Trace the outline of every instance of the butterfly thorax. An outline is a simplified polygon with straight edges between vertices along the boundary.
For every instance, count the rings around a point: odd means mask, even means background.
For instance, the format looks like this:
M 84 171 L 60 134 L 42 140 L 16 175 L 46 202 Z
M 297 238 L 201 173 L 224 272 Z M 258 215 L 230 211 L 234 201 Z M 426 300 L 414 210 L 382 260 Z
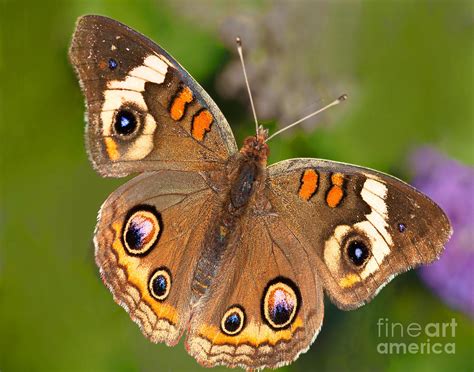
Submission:
M 259 133 L 255 136 L 250 136 L 245 139 L 242 147 L 240 153 L 250 160 L 252 159 L 264 166 L 266 165 L 269 154 L 269 147 L 265 142 L 268 135 L 266 130 L 259 130 Z

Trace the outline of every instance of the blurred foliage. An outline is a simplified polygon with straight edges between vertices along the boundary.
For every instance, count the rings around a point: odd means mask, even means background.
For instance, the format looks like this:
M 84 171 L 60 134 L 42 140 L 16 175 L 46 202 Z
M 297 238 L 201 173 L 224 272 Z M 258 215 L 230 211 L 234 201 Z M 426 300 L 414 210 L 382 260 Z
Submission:
M 126 1 L 55 1 L 27 2 L 2 0 L 0 11 L 0 131 L 1 146 L 0 255 L 0 371 L 48 370 L 106 371 L 163 370 L 169 371 L 198 370 L 199 366 L 186 353 L 182 344 L 174 348 L 153 344 L 146 340 L 102 284 L 93 260 L 92 234 L 98 209 L 102 202 L 123 180 L 102 179 L 94 173 L 88 161 L 83 142 L 83 98 L 67 58 L 67 50 L 76 17 L 86 13 L 100 13 L 122 21 L 152 38 L 176 57 L 215 98 L 240 139 L 252 132 L 252 120 L 239 103 L 214 96 L 214 79 L 231 57 L 215 31 L 228 12 L 263 13 L 269 3 L 203 1 L 192 5 L 211 15 L 202 22 L 179 11 L 190 2 Z M 319 36 L 324 65 L 318 64 L 318 55 L 305 55 L 305 45 L 294 45 L 293 52 L 315 62 L 314 68 L 329 69 L 347 76 L 349 64 L 356 93 L 337 116 L 328 115 L 326 119 L 336 121 L 309 134 L 300 130 L 279 138 L 271 144 L 273 162 L 288 157 L 321 157 L 374 167 L 406 178 L 405 155 L 414 146 L 430 143 L 452 157 L 472 165 L 474 161 L 472 2 L 450 1 L 392 1 L 336 2 L 326 14 L 330 32 Z M 337 310 L 328 302 L 322 332 L 308 352 L 286 369 L 294 371 L 319 370 L 413 370 L 422 371 L 473 370 L 473 321 L 462 314 L 449 309 L 424 287 L 414 272 L 400 277 L 382 291 L 372 303 L 356 311 L 346 313 Z M 381 355 L 377 353 L 377 321 L 380 317 L 405 324 L 457 321 L 456 355 Z M 345 34 L 345 25 L 353 7 L 357 7 L 358 27 L 356 32 Z M 339 45 L 347 45 L 347 39 L 354 45 L 351 61 L 344 61 L 344 52 Z M 306 7 L 316 7 L 321 3 L 306 1 Z M 310 23 L 304 26 L 309 34 L 315 25 Z M 323 92 L 332 82 L 324 81 Z

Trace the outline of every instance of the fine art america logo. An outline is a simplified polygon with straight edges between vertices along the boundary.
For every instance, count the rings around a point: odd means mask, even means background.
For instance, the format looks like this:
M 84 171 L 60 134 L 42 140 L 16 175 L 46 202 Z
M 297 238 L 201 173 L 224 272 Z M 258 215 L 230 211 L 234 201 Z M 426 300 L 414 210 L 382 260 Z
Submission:
M 455 354 L 455 341 L 454 343 L 457 323 L 453 317 L 450 322 L 437 322 L 422 324 L 414 322 L 405 325 L 397 322 L 392 322 L 387 318 L 379 318 L 377 322 L 378 335 L 379 339 L 383 339 L 377 345 L 377 352 L 381 354 Z

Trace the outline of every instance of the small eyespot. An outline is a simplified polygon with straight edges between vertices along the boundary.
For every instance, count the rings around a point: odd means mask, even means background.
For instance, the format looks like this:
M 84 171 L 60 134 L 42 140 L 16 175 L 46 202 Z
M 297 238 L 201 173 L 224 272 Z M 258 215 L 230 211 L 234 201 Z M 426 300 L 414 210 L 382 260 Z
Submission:
M 158 213 L 148 206 L 140 206 L 133 209 L 132 212 L 126 220 L 122 236 L 125 248 L 130 255 L 142 255 L 148 252 L 156 243 L 161 233 L 161 225 Z
M 228 309 L 222 318 L 221 323 L 221 328 L 222 332 L 228 335 L 234 336 L 240 333 L 244 327 L 245 321 L 245 314 L 243 308 L 237 305 L 234 305 Z
M 159 301 L 165 300 L 168 296 L 170 292 L 172 281 L 170 272 L 165 268 L 163 267 L 156 270 L 151 277 L 149 281 L 149 290 L 152 297 Z
M 111 58 L 110 58 L 108 62 L 108 66 L 110 70 L 112 70 L 116 69 L 118 65 L 117 61 Z
M 262 315 L 267 324 L 273 329 L 279 330 L 288 327 L 294 320 L 297 312 L 301 303 L 301 297 L 297 286 L 290 279 L 279 277 L 269 282 L 263 296 L 262 303 Z
M 136 130 L 137 126 L 137 119 L 133 113 L 129 111 L 125 110 L 121 110 L 116 113 L 114 127 L 116 132 L 120 135 L 130 135 Z
M 406 225 L 403 223 L 399 223 L 398 225 L 398 229 L 400 233 L 402 233 L 406 231 Z
M 369 256 L 369 250 L 366 245 L 363 242 L 356 240 L 350 242 L 347 248 L 347 253 L 351 261 L 354 265 L 359 266 L 363 265 Z

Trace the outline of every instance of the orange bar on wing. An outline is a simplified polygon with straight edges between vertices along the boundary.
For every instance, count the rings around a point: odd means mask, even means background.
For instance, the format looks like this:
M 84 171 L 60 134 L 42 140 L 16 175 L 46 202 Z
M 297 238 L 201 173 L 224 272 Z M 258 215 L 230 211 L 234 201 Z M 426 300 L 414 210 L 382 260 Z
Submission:
M 202 110 L 193 118 L 192 129 L 192 136 L 196 139 L 200 141 L 204 139 L 206 132 L 209 132 L 213 121 L 213 117 L 208 110 Z
M 113 161 L 117 160 L 120 156 L 120 154 L 118 150 L 116 142 L 111 138 L 109 137 L 105 137 L 104 139 L 106 147 L 107 155 L 108 153 L 109 158 Z
M 188 87 L 184 87 L 180 92 L 174 99 L 171 106 L 170 111 L 171 118 L 176 121 L 181 119 L 184 114 L 186 104 L 192 102 L 193 98 L 192 91 Z
M 343 175 L 339 173 L 336 173 L 331 176 L 331 181 L 333 185 L 326 196 L 326 201 L 329 207 L 333 208 L 337 207 L 343 198 L 344 196 L 344 192 L 342 188 L 344 180 L 344 179 Z
M 334 173 L 333 175 L 332 173 L 331 179 L 332 183 L 337 186 L 342 187 L 344 179 L 343 175 L 340 173 Z
M 307 201 L 314 195 L 317 190 L 318 186 L 318 173 L 313 169 L 308 169 L 304 171 L 304 172 L 301 178 L 301 182 L 299 190 L 299 195 L 303 200 Z

